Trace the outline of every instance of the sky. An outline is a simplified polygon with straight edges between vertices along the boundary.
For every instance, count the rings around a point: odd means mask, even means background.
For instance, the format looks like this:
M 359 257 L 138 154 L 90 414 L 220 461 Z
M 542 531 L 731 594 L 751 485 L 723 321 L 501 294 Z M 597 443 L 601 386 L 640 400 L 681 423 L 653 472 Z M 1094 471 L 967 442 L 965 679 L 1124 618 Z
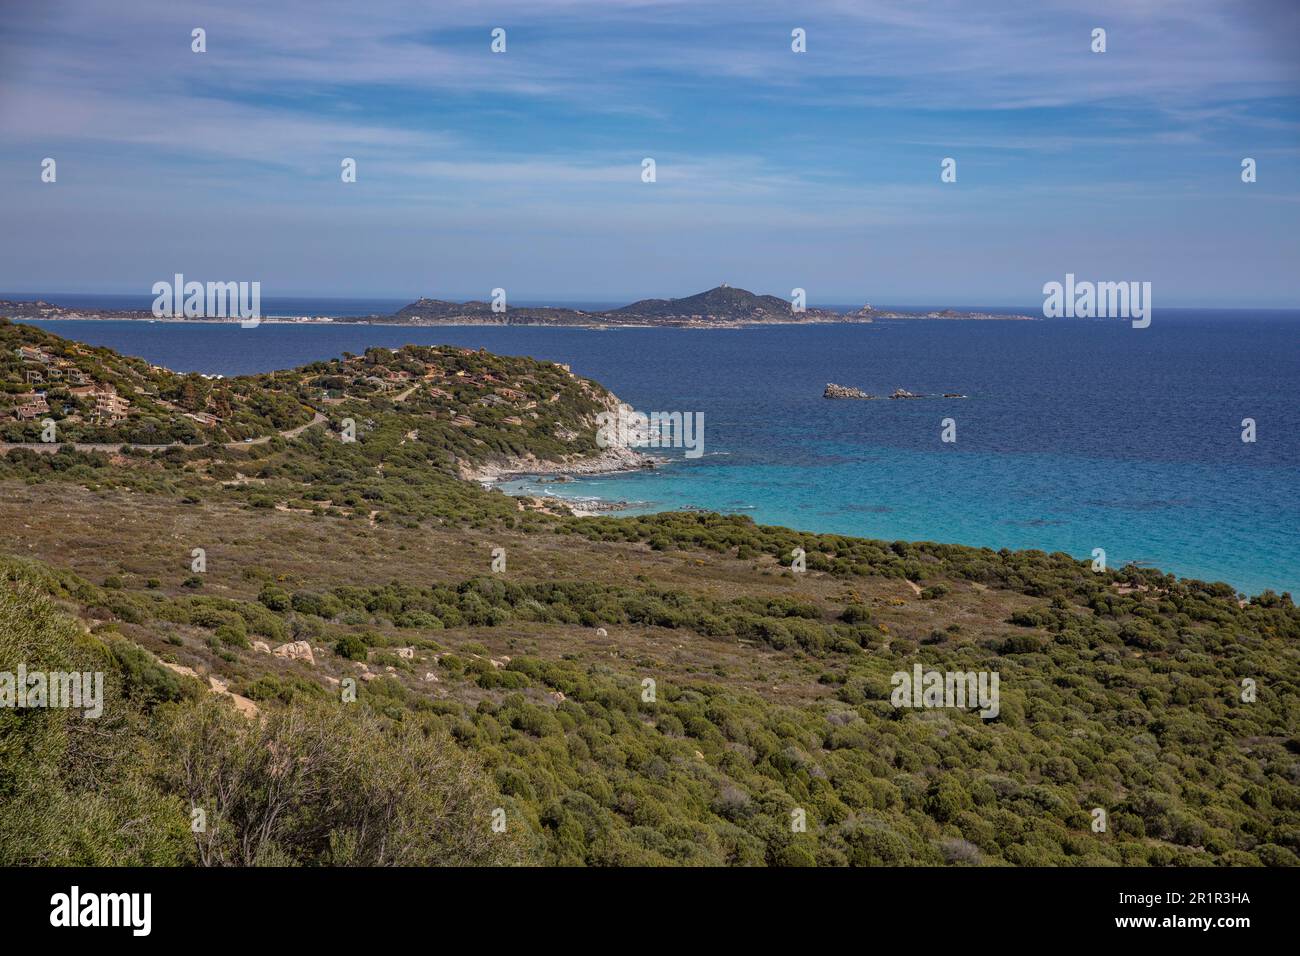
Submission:
M 1155 306 L 1300 308 L 1300 4 L 1290 0 L 1005 0 L 807 0 L 797 3 L 717 0 L 549 0 L 529 3 L 294 0 L 0 0 L 0 292 L 147 293 L 157 280 L 260 281 L 263 295 L 486 298 L 499 286 L 515 301 L 606 301 L 690 294 L 723 283 L 787 297 L 797 286 L 812 304 L 1022 305 L 1040 303 L 1046 281 L 1151 281 Z M 1255 159 L 1257 181 L 1242 183 L 1242 159 Z M 956 182 L 941 182 L 943 159 L 956 160 Z M 342 159 L 356 160 L 356 182 L 342 182 Z M 206 53 L 192 52 L 193 29 L 206 30 Z M 491 51 L 493 29 L 505 29 L 506 52 Z M 1092 52 L 1094 28 L 1106 30 L 1106 52 Z M 42 182 L 43 159 L 55 159 L 56 182 Z M 806 53 L 791 50 L 794 29 L 806 31 Z M 655 160 L 656 182 L 643 182 L 643 159 Z

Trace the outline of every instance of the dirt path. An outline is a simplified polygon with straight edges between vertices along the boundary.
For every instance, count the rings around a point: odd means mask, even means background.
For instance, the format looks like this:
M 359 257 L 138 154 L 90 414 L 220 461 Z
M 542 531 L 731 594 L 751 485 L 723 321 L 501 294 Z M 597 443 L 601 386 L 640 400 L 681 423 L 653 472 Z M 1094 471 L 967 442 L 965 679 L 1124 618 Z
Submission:
M 288 439 L 296 438 L 308 428 L 324 423 L 327 419 L 325 415 L 316 411 L 313 418 L 309 423 L 277 433 L 282 437 Z M 261 444 L 269 441 L 272 436 L 263 436 L 249 441 L 238 441 L 224 443 L 228 447 L 237 447 L 241 445 L 250 445 Z
M 99 443 L 33 442 L 29 443 L 0 443 L 0 454 L 16 449 L 28 449 L 39 453 L 54 454 L 62 447 L 70 447 L 78 451 L 114 452 L 124 447 L 139 450 L 157 451 L 175 447 L 196 448 L 201 446 L 176 442 L 163 444 Z M 310 422 L 278 433 L 279 437 L 290 439 L 296 438 L 309 428 L 325 423 L 328 417 L 317 411 Z M 225 447 L 242 447 L 263 444 L 275 436 L 268 435 L 248 440 L 231 441 L 223 443 Z

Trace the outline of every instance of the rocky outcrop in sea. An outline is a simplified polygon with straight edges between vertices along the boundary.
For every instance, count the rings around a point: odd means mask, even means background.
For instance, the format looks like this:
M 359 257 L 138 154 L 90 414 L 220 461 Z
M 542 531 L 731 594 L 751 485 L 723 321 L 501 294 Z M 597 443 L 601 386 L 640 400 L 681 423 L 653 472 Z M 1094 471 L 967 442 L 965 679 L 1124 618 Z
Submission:
M 864 392 L 858 388 L 839 385 L 832 383 L 828 383 L 823 393 L 823 397 L 827 399 L 860 399 L 865 400 L 874 399 L 875 396 Z
M 877 397 L 854 387 L 844 386 L 828 382 L 822 396 L 827 399 L 873 399 Z M 913 393 L 899 386 L 893 393 L 887 396 L 891 399 L 919 399 L 927 397 L 921 393 Z M 968 398 L 965 394 L 951 392 L 942 394 L 944 398 Z

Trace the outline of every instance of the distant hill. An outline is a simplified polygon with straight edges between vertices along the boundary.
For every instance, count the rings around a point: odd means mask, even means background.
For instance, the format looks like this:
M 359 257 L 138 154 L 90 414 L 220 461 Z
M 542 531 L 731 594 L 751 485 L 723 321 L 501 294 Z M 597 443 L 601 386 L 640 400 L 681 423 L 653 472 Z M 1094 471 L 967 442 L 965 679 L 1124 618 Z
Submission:
M 479 301 L 461 303 L 422 298 L 398 311 L 390 318 L 375 317 L 371 321 L 391 321 L 434 324 L 452 322 L 504 324 L 590 325 L 646 325 L 731 327 L 758 323 L 870 321 L 869 316 L 845 316 L 832 311 L 812 308 L 796 314 L 790 302 L 775 296 L 756 294 L 746 290 L 723 285 L 704 292 L 677 299 L 645 299 L 617 309 L 589 312 L 557 307 L 509 307 L 503 312 L 493 312 L 490 303 Z
M 310 426 L 326 424 L 335 432 L 348 417 L 371 439 L 381 430 L 414 447 L 406 433 L 420 434 L 428 455 L 443 471 L 470 474 L 486 469 L 507 470 L 522 457 L 545 471 L 546 463 L 591 457 L 609 465 L 637 465 L 638 456 L 596 446 L 597 414 L 617 408 L 618 398 L 599 385 L 554 363 L 448 346 L 405 346 L 398 349 L 368 348 L 364 353 L 259 375 L 208 378 L 198 374 L 181 374 L 105 348 L 88 346 L 37 328 L 0 319 L 0 443 L 54 451 L 41 437 L 44 421 L 56 425 L 56 441 L 85 445 L 198 446 L 213 442 L 236 447 L 302 435 Z
M 492 314 L 490 303 L 476 300 L 460 303 L 444 300 L 423 297 L 394 313 L 394 317 L 448 317 L 465 314 Z
M 759 295 L 743 289 L 723 285 L 704 292 L 677 299 L 645 299 L 613 311 L 613 315 L 632 315 L 648 317 L 673 317 L 710 316 L 727 319 L 761 319 L 787 321 L 798 319 L 798 314 L 794 313 L 790 302 L 772 295 Z M 836 314 L 814 309 L 809 312 L 831 315 Z

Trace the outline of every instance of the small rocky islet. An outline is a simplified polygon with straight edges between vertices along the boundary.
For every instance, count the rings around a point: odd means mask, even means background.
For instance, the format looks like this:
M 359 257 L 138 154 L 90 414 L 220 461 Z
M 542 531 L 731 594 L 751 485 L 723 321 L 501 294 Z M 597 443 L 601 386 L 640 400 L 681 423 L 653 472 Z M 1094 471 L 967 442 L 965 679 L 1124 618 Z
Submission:
M 857 388 L 828 383 L 825 387 L 823 397 L 827 399 L 857 399 L 868 400 L 876 397 Z
M 826 384 L 823 394 L 823 398 L 830 399 L 845 399 L 872 400 L 878 397 L 858 388 L 831 383 Z M 887 397 L 891 399 L 916 399 L 925 398 L 925 394 L 913 393 L 900 387 Z M 966 399 L 966 395 L 953 392 L 943 394 L 943 398 Z

